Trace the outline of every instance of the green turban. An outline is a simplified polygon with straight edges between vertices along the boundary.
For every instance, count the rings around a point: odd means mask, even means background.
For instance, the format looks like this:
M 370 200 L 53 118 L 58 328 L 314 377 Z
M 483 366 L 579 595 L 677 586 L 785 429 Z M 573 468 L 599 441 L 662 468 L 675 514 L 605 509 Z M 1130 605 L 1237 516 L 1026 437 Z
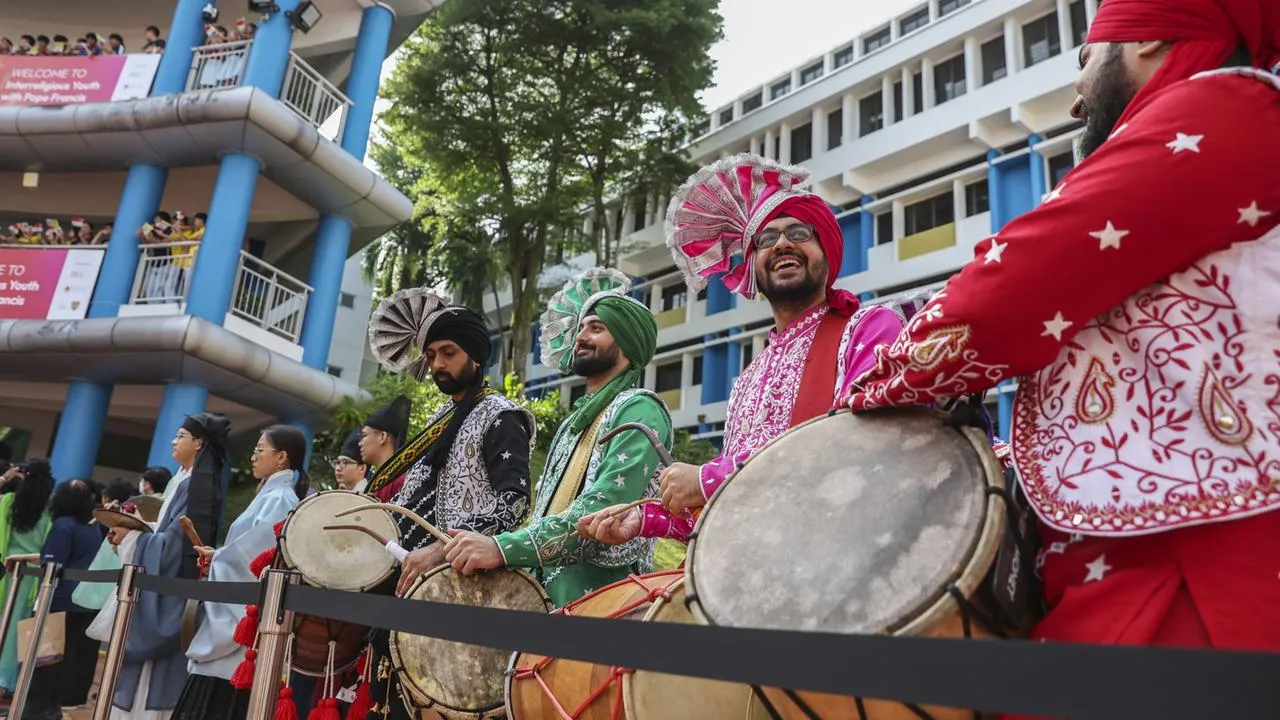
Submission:
M 630 366 L 596 392 L 584 398 L 569 419 L 571 431 L 578 432 L 584 431 L 607 406 L 623 391 L 640 385 L 644 376 L 644 369 L 653 357 L 656 349 L 658 330 L 656 320 L 650 309 L 638 300 L 622 294 L 606 294 L 593 304 L 587 306 L 582 313 L 582 317 L 596 315 L 609 330 L 620 350 L 630 360 Z

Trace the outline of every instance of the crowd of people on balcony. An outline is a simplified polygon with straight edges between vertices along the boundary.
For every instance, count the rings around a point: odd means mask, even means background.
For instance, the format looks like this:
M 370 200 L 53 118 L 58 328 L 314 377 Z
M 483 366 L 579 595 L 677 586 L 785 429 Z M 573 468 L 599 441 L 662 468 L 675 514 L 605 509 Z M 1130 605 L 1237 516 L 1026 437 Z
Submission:
M 41 222 L 17 222 L 0 229 L 0 245 L 67 245 L 76 246 L 105 245 L 110 239 L 112 232 L 112 224 L 108 223 L 98 226 L 81 217 L 73 217 L 66 224 L 55 218 L 47 218 Z
M 0 37 L 0 55 L 43 56 L 84 56 L 123 55 L 129 52 L 123 36 L 118 33 L 112 33 L 105 35 L 89 31 L 73 42 L 68 35 L 58 34 L 52 36 L 24 34 L 18 37 L 16 44 L 10 37 Z M 158 54 L 163 52 L 166 44 L 158 27 L 149 25 L 144 32 L 146 41 L 139 52 L 147 54 Z
M 181 211 L 172 212 L 158 211 L 150 222 L 143 225 L 136 232 L 143 250 L 143 267 L 140 285 L 137 290 L 137 301 L 141 303 L 168 302 L 181 301 L 185 296 L 185 290 L 199 244 L 203 238 L 207 216 L 204 212 L 189 216 Z

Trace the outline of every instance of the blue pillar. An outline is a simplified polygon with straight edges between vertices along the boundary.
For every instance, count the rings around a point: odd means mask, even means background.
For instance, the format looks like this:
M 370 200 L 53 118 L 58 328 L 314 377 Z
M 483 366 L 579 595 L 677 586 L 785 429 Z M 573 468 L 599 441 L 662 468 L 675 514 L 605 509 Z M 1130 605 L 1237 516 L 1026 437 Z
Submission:
M 182 93 L 185 89 L 193 58 L 193 49 L 205 43 L 203 9 L 208 0 L 177 0 L 170 26 L 164 54 L 161 59 L 151 91 L 151 96 Z
M 260 172 L 260 165 L 258 159 L 242 154 L 234 153 L 223 156 L 208 212 L 209 221 L 193 268 L 189 293 L 188 313 L 218 325 L 223 324 L 231 299 L 244 236 L 247 228 L 255 186 Z
M 992 234 L 996 233 L 1002 228 L 1006 221 L 1003 205 L 1001 189 L 1001 169 L 997 161 L 1000 156 L 1000 152 L 994 148 L 987 151 L 988 173 L 988 184 L 989 214 Z
M 1041 199 L 1047 191 L 1046 187 L 1047 175 L 1046 162 L 1041 153 L 1034 149 L 1034 145 L 1041 142 L 1042 138 L 1036 134 L 1032 134 L 1028 139 L 1030 170 L 1031 207 L 1036 207 L 1041 203 Z
M 59 420 L 52 455 L 50 460 L 55 481 L 62 482 L 70 479 L 90 477 L 95 463 L 113 389 L 111 385 L 82 382 L 73 382 L 69 389 L 63 411 Z
M 271 14 L 269 18 L 258 25 L 246 65 L 242 86 L 255 86 L 272 97 L 279 97 L 283 84 L 284 75 L 288 65 L 294 29 L 286 13 L 296 9 L 301 0 L 277 0 L 279 11 Z
M 304 435 L 307 455 L 303 465 L 309 470 L 313 453 L 313 445 L 315 438 L 315 428 L 313 424 L 308 421 L 302 420 L 291 420 L 284 424 L 287 424 L 299 430 Z
M 153 218 L 161 201 L 167 178 L 167 168 L 139 164 L 130 166 L 113 223 L 113 232 L 103 259 L 103 264 L 88 312 L 88 318 L 117 317 L 120 306 L 129 303 L 140 255 L 139 240 L 135 231 Z
M 859 272 L 866 272 L 870 270 L 869 253 L 876 243 L 875 236 L 877 222 L 875 216 L 867 207 L 875 200 L 873 195 L 863 195 L 860 200 L 861 209 L 859 230 L 860 240 L 857 251 L 859 258 Z M 860 299 L 865 302 L 873 299 L 873 293 L 865 292 L 860 295 Z
M 727 350 L 723 344 L 705 347 L 703 357 L 703 372 L 701 396 L 701 404 L 706 405 L 727 400 L 727 395 L 722 394 L 726 385 L 725 381 L 727 361 Z M 716 340 L 715 335 L 705 335 L 703 339 L 704 343 L 710 343 Z M 707 301 L 710 305 L 710 294 Z
M 380 83 L 381 68 L 386 56 L 394 15 L 390 9 L 380 3 L 366 8 L 363 12 L 350 72 L 346 87 L 346 94 L 353 104 L 347 116 L 341 141 L 342 148 L 360 160 L 365 156 L 374 109 Z
M 303 349 L 303 363 L 310 367 L 323 370 L 326 366 L 331 344 L 343 273 L 348 251 L 352 225 L 345 217 L 326 215 L 320 219 L 316 235 L 308 283 L 314 288 L 308 300 L 300 335 L 300 343 Z
M 706 306 L 706 315 L 712 315 L 729 310 L 731 306 L 731 293 L 724 285 L 721 276 L 716 276 L 708 279 Z
M 726 346 L 726 371 L 724 395 L 727 399 L 732 390 L 733 385 L 740 373 L 742 362 L 742 345 L 732 340 L 741 333 L 741 328 L 731 328 L 729 331 L 730 341 Z
M 1014 392 L 1004 391 L 997 394 L 998 412 L 998 437 L 1006 442 L 1010 442 L 1013 410 Z M 998 390 L 1007 388 L 1011 385 L 1010 381 L 1004 381 L 997 386 Z
M 171 443 L 185 418 L 190 415 L 204 411 L 208 396 L 208 390 L 202 387 L 183 383 L 174 383 L 166 386 L 165 392 L 157 419 L 147 463 L 148 466 L 164 466 L 176 472 L 177 466 L 171 455 L 172 451 Z

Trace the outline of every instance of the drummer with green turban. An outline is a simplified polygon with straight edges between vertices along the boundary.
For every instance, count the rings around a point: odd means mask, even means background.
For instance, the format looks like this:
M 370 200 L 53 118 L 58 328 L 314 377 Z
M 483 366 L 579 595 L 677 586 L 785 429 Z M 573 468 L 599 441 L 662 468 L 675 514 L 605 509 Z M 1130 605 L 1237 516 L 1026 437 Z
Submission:
M 577 535 L 578 518 L 609 506 L 658 496 L 659 454 L 641 431 L 625 430 L 601 446 L 598 441 L 620 425 L 636 423 L 650 428 L 668 449 L 675 441 L 669 411 L 657 395 L 640 387 L 657 342 L 657 322 L 647 305 L 627 295 L 629 280 L 618 271 L 594 268 L 572 280 L 552 298 L 542 318 L 542 364 L 586 378 L 587 394 L 574 404 L 572 412 L 554 436 L 538 486 L 531 522 L 520 529 L 491 537 L 450 529 L 453 539 L 445 546 L 445 558 L 463 575 L 501 567 L 529 569 L 539 578 L 557 608 L 611 583 L 652 569 L 654 539 L 640 538 L 612 547 Z

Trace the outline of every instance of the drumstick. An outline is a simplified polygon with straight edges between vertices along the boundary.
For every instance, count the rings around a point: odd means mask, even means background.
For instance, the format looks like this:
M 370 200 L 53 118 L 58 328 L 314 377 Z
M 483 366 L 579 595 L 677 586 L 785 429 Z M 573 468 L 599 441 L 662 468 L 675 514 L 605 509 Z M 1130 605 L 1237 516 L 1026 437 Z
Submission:
M 187 516 L 184 515 L 179 518 L 179 525 L 195 548 L 204 546 L 192 522 Z
M 341 517 L 365 510 L 378 509 L 403 515 L 407 517 L 441 542 L 448 543 L 452 538 L 412 511 L 399 506 L 387 503 L 371 503 L 352 508 L 335 514 L 336 517 Z
M 609 517 L 618 517 L 626 513 L 632 509 L 645 504 L 662 502 L 660 498 L 643 498 L 621 506 L 609 512 Z
M 639 423 L 624 423 L 614 428 L 600 438 L 597 444 L 602 446 L 614 437 L 622 432 L 629 430 L 635 430 L 644 434 L 665 466 L 670 466 L 674 464 L 675 460 L 668 450 L 664 447 L 654 431 L 649 427 Z
M 384 538 L 370 528 L 358 525 L 331 525 L 329 526 L 323 526 L 323 530 L 329 531 L 340 530 L 352 530 L 362 532 L 366 534 L 372 538 L 385 548 L 397 561 L 403 563 L 409 553 L 397 542 Z

